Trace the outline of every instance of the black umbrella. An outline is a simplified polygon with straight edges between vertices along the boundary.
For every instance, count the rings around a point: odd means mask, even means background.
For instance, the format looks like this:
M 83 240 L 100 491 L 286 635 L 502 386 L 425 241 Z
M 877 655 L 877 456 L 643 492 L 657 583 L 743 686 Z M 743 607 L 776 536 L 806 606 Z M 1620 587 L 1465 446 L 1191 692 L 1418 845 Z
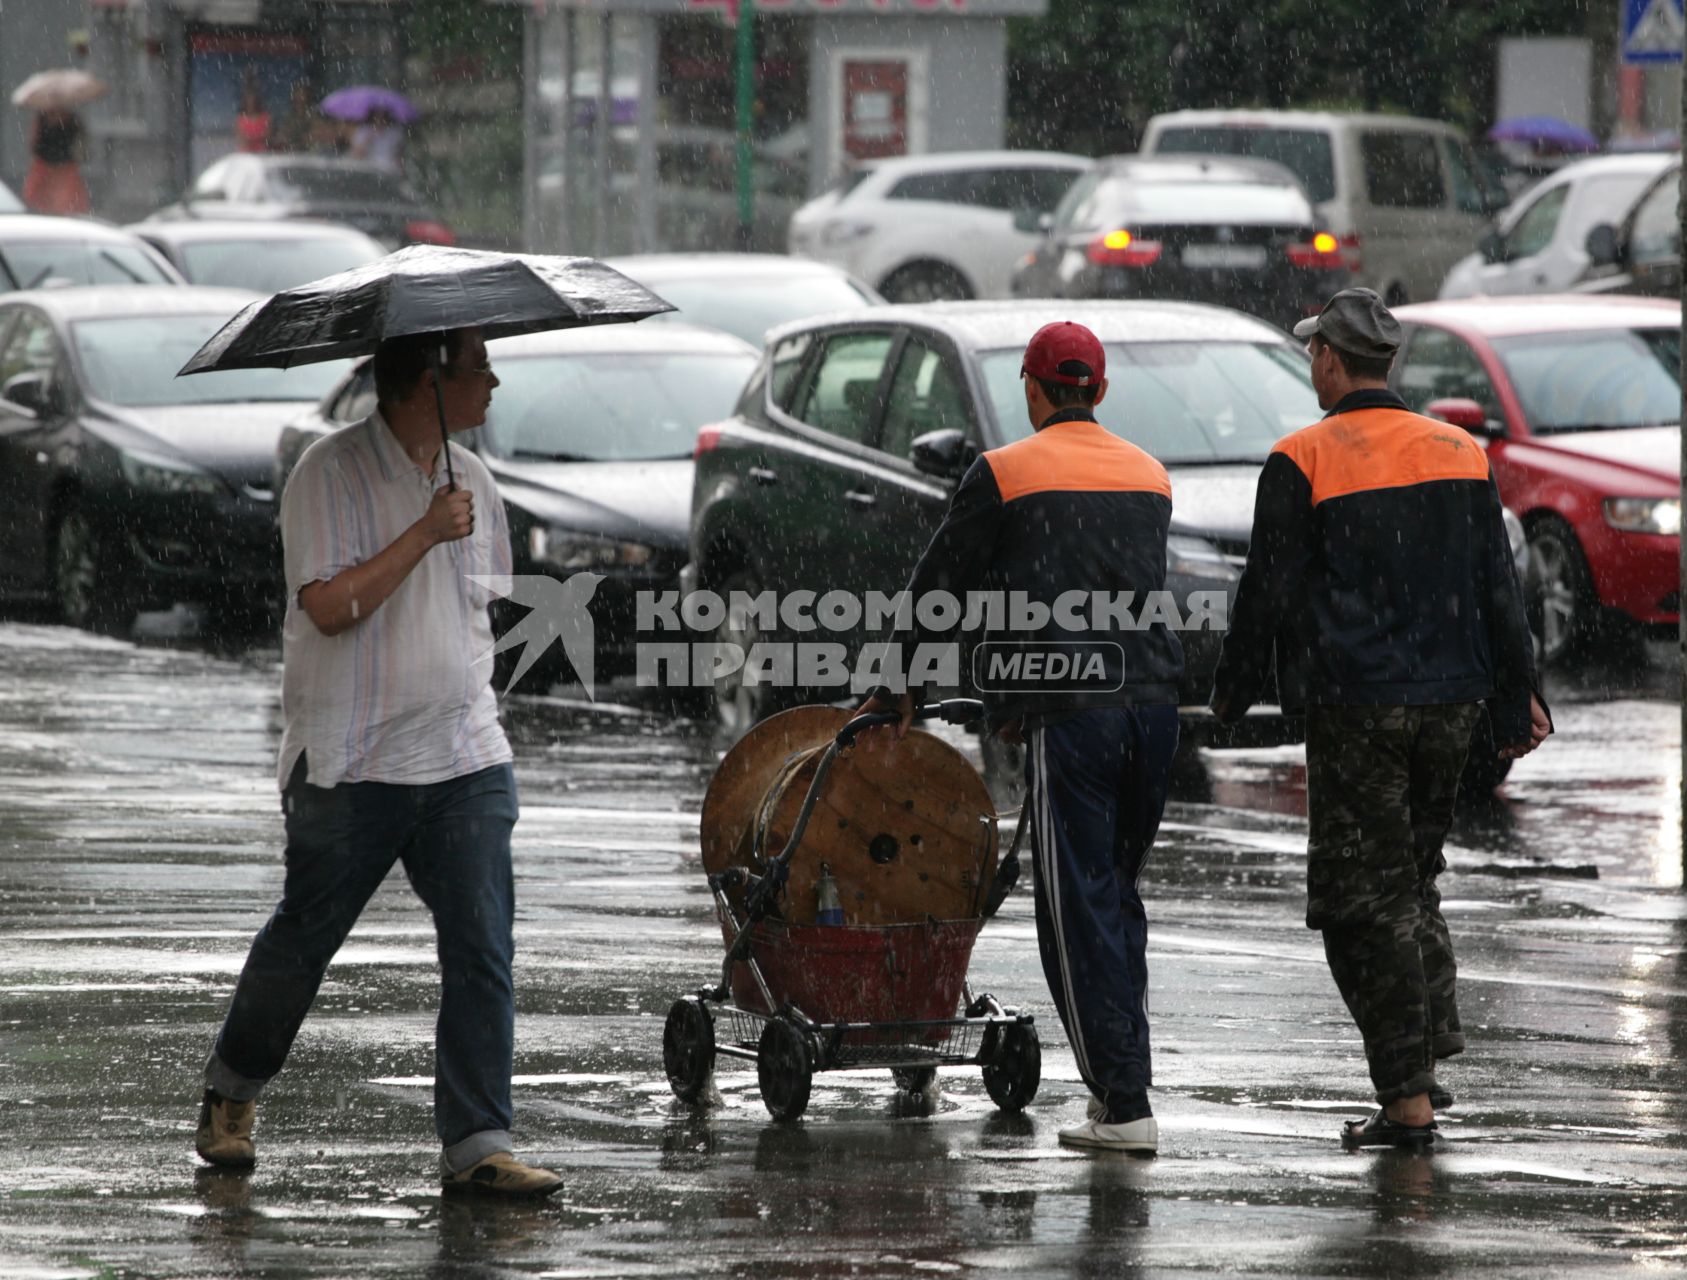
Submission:
M 177 375 L 255 367 L 279 368 L 373 353 L 383 339 L 469 327 L 479 327 L 487 339 L 545 330 L 635 321 L 676 308 L 626 276 L 591 258 L 513 254 L 433 246 L 412 246 L 372 263 L 284 291 L 243 309 L 198 350 Z M 442 395 L 439 401 L 442 435 L 446 434 Z M 433 355 L 437 393 L 439 357 Z M 454 481 L 446 448 L 447 476 Z

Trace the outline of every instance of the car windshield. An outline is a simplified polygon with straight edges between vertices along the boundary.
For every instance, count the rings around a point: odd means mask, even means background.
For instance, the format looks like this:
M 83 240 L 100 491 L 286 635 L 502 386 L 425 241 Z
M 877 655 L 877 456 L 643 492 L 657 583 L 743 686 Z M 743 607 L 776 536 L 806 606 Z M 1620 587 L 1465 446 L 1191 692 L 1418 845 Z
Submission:
M 281 198 L 302 201 L 352 202 L 375 204 L 415 204 L 418 198 L 399 176 L 374 169 L 329 165 L 287 165 L 268 170 L 268 184 Z
M 185 244 L 181 251 L 189 279 L 196 284 L 239 288 L 269 294 L 362 265 L 384 255 L 381 247 L 373 241 L 354 236 L 338 236 L 315 239 L 272 239 L 259 236 L 248 239 L 235 239 Z
M 640 281 L 680 309 L 655 318 L 716 328 L 731 333 L 760 348 L 769 328 L 831 311 L 856 309 L 873 303 L 869 296 L 843 276 L 819 275 L 735 280 L 726 276 L 668 280 L 640 277 Z
M 1306 358 L 1286 343 L 1218 342 L 1147 342 L 1106 345 L 1108 391 L 1095 416 L 1108 429 L 1139 446 L 1166 465 L 1262 461 L 1279 438 L 1321 417 Z M 1002 435 L 1010 440 L 1031 434 L 1019 374 L 1024 351 L 1015 348 L 982 354 L 980 366 Z
M 30 288 L 58 282 L 73 285 L 129 284 L 168 285 L 177 282 L 143 249 L 128 244 L 91 242 L 71 239 L 48 241 L 8 241 L 0 244 L 0 252 L 20 288 Z
M 1175 222 L 1281 223 L 1303 225 L 1311 219 L 1311 211 L 1301 191 L 1285 183 L 1234 181 L 1188 182 L 1135 182 L 1125 179 L 1100 194 L 1099 201 L 1115 201 L 1107 207 L 1117 220 L 1148 223 Z
M 1335 194 L 1332 148 L 1329 135 L 1319 130 L 1263 128 L 1232 126 L 1179 126 L 1164 129 L 1156 139 L 1154 155 L 1195 154 L 1243 156 L 1273 161 L 1284 165 L 1297 176 L 1310 199 L 1316 203 L 1331 200 Z
M 1645 427 L 1680 423 L 1679 331 L 1678 327 L 1560 332 L 1491 340 L 1520 400 L 1532 434 Z
M 72 326 L 74 343 L 81 362 L 89 395 L 113 404 L 136 408 L 172 405 L 262 401 L 316 401 L 328 392 L 346 371 L 351 361 L 341 360 L 299 365 L 289 369 L 249 369 L 175 377 L 176 371 L 230 318 L 225 313 L 208 314 L 173 314 L 80 320 Z
M 729 416 L 756 360 L 749 352 L 595 353 L 590 354 L 494 358 L 499 384 L 483 430 L 494 453 L 508 457 L 578 461 L 636 461 L 691 457 L 699 427 Z

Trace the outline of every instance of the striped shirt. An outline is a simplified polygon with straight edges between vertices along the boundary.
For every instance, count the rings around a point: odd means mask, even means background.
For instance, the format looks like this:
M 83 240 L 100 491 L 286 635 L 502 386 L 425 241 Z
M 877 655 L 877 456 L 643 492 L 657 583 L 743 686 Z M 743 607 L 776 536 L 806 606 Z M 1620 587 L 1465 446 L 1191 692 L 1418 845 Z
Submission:
M 490 472 L 476 455 L 455 444 L 449 446 L 458 484 L 474 493 L 475 531 L 467 538 L 434 546 L 378 610 L 335 637 L 321 634 L 297 600 L 300 589 L 370 559 L 395 541 L 427 511 L 435 491 L 448 483 L 442 463 L 432 478 L 410 458 L 379 413 L 324 437 L 306 450 L 288 480 L 280 509 L 288 599 L 283 632 L 283 734 L 277 778 L 284 789 L 301 752 L 306 754 L 308 783 L 328 788 L 342 781 L 423 784 L 454 778 L 512 759 L 491 686 L 493 636 L 487 609 L 491 594 L 466 575 L 510 575 L 512 560 L 505 510 Z

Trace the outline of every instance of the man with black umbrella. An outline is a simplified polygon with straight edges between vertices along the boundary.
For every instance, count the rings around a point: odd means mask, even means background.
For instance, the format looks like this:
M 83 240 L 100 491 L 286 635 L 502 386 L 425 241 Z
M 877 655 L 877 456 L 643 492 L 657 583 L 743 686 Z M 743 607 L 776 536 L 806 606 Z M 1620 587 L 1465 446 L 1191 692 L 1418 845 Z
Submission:
M 396 861 L 434 916 L 442 983 L 435 1056 L 435 1125 L 443 1147 L 444 1187 L 502 1195 L 543 1196 L 562 1186 L 556 1173 L 524 1165 L 511 1155 L 513 1034 L 511 834 L 518 814 L 511 756 L 491 687 L 490 594 L 474 580 L 511 574 L 512 560 L 503 506 L 489 471 L 471 451 L 442 443 L 441 427 L 457 432 L 482 424 L 497 384 L 479 329 L 389 338 L 373 356 L 379 407 L 370 417 L 322 439 L 301 457 L 281 501 L 287 601 L 284 629 L 283 738 L 279 767 L 287 841 L 283 898 L 254 942 L 208 1065 L 196 1147 L 203 1159 L 227 1168 L 253 1165 L 255 1097 L 281 1068 L 331 959 Z

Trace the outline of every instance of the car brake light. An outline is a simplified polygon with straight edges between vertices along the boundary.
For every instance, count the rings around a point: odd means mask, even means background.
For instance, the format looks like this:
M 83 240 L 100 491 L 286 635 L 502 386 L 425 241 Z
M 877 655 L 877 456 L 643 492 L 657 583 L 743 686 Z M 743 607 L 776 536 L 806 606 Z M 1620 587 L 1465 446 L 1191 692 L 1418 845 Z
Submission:
M 412 243 L 452 246 L 456 244 L 456 238 L 452 230 L 441 221 L 430 219 L 420 219 L 407 222 L 405 230 L 406 239 Z
M 1100 266 L 1145 267 L 1157 262 L 1162 253 L 1162 242 L 1136 238 L 1129 230 L 1117 229 L 1095 239 L 1087 247 L 1086 256 L 1089 261 Z
M 1319 232 L 1308 242 L 1287 245 L 1286 252 L 1291 264 L 1301 268 L 1326 269 L 1344 265 L 1340 244 L 1335 236 L 1328 232 Z
M 705 426 L 699 429 L 696 439 L 693 456 L 694 460 L 718 447 L 723 429 L 719 426 Z

